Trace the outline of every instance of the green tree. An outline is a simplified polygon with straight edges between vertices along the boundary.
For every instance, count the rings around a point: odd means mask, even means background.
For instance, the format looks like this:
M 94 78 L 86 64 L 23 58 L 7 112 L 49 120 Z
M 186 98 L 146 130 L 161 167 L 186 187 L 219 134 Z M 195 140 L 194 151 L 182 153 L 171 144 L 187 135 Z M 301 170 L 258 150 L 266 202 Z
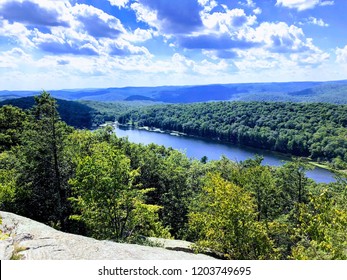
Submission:
M 158 219 L 157 211 L 161 208 L 155 205 L 150 205 L 145 203 L 145 195 L 151 189 L 141 189 L 134 184 L 135 177 L 138 176 L 138 171 L 130 168 L 130 160 L 118 149 L 105 142 L 94 144 L 91 150 L 91 155 L 82 156 L 78 162 L 75 177 L 70 180 L 73 196 L 70 198 L 77 214 L 71 218 L 83 221 L 86 225 L 91 236 L 101 239 L 111 239 L 119 241 L 131 241 L 135 239 L 140 235 L 151 236 L 168 236 L 167 230 L 163 228 Z
M 15 211 L 13 203 L 15 198 L 16 188 L 16 179 L 17 173 L 14 164 L 16 160 L 12 152 L 2 152 L 0 155 L 0 209 L 7 211 Z
M 5 151 L 3 150 L 8 150 L 12 147 L 18 145 L 20 142 L 20 138 L 27 116 L 24 111 L 16 107 L 9 105 L 5 105 L 7 106 L 0 107 L 0 152 Z
M 16 151 L 16 155 L 18 162 L 16 168 L 18 173 L 16 185 L 17 185 L 16 203 L 19 209 L 19 213 L 36 220 L 56 226 L 64 229 L 66 225 L 69 211 L 69 204 L 67 200 L 69 190 L 67 182 L 68 178 L 67 165 L 64 155 L 65 139 L 72 129 L 62 122 L 57 111 L 55 100 L 47 92 L 43 92 L 40 96 L 35 97 L 36 104 L 31 112 L 31 117 L 24 128 L 21 139 L 22 144 Z
M 294 237 L 299 239 L 296 246 L 292 250 L 292 258 L 297 259 L 347 259 L 347 240 L 346 236 L 347 228 L 347 211 L 341 208 L 336 204 L 336 200 L 326 188 L 318 195 L 310 195 L 310 200 L 308 204 L 300 204 L 298 211 L 298 223 L 295 228 L 295 233 Z
M 198 201 L 189 216 L 189 220 L 190 230 L 196 233 L 196 243 L 199 248 L 208 248 L 223 254 L 226 259 L 265 259 L 274 257 L 274 252 L 272 242 L 267 235 L 263 224 L 256 221 L 257 215 L 254 201 L 250 193 L 234 184 L 222 179 L 219 174 L 213 174 L 209 173 L 207 176 L 206 184 L 198 197 Z
M 312 182 L 306 177 L 306 172 L 312 168 L 305 163 L 304 163 L 302 159 L 293 159 L 293 161 L 285 163 L 285 164 L 276 170 L 276 184 L 279 191 L 279 198 L 278 205 L 280 205 L 282 213 L 286 214 L 290 212 L 294 208 L 295 204 L 306 203 L 308 200 L 308 190 Z
M 254 198 L 256 203 L 258 216 L 257 217 L 257 221 L 271 221 L 281 213 L 278 207 L 279 190 L 275 183 L 274 177 L 272 173 L 271 167 L 261 165 L 262 158 L 256 158 L 257 159 L 252 160 L 248 160 L 242 163 L 241 164 L 240 175 L 239 184 L 251 193 Z

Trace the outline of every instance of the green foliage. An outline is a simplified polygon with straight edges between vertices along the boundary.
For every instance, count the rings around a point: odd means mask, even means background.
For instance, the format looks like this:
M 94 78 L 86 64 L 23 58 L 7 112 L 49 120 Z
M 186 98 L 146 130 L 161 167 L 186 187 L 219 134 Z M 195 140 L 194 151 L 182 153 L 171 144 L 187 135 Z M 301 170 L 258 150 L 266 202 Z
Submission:
M 62 122 L 58 113 L 56 101 L 44 91 L 36 100 L 33 109 L 25 113 L 18 108 L 7 106 L 0 107 L 0 206 L 2 210 L 14 212 L 70 232 L 86 234 L 98 238 L 129 242 L 146 243 L 146 236 L 184 238 L 195 243 L 198 250 L 212 250 L 229 259 L 346 259 L 347 249 L 346 233 L 347 229 L 347 179 L 340 173 L 337 183 L 317 184 L 306 178 L 305 173 L 309 168 L 302 159 L 294 159 L 280 167 L 263 166 L 261 156 L 238 163 L 223 157 L 218 161 L 191 160 L 178 151 L 153 144 L 145 145 L 131 143 L 125 138 L 118 138 L 110 127 L 94 131 L 76 130 Z M 334 167 L 345 168 L 346 113 L 345 107 L 319 104 L 313 104 L 312 108 L 302 104 L 265 103 L 211 103 L 182 106 L 174 106 L 144 109 L 127 115 L 128 121 L 164 127 L 193 134 L 245 143 L 255 143 L 266 148 L 269 143 L 286 151 L 304 153 L 307 149 L 313 157 L 331 159 Z
M 57 109 L 62 120 L 68 124 L 77 128 L 91 128 L 93 124 L 93 116 L 95 113 L 94 109 L 86 105 L 73 101 L 69 101 L 60 99 L 56 99 Z M 35 97 L 31 96 L 27 97 L 7 100 L 0 102 L 0 107 L 10 105 L 18 107 L 24 110 L 30 110 L 35 104 Z
M 131 143 L 123 138 L 116 143 L 125 153 L 130 158 L 132 168 L 138 170 L 140 175 L 136 179 L 136 183 L 140 185 L 142 189 L 154 189 L 147 195 L 146 202 L 152 204 L 156 204 L 162 207 L 159 212 L 160 218 L 165 226 L 170 228 L 171 234 L 176 237 L 182 237 L 187 220 L 188 207 L 193 195 L 193 190 L 187 184 L 187 180 L 191 163 L 185 155 L 177 151 L 170 148 L 168 149 L 162 146 L 158 146 L 153 144 L 146 146 Z
M 27 118 L 26 114 L 20 109 L 9 105 L 0 107 L 0 152 L 5 151 L 3 150 L 8 150 L 12 147 L 18 145 L 20 142 L 20 136 L 23 130 L 24 124 Z
M 195 209 L 189 214 L 189 220 L 190 230 L 196 232 L 197 236 L 197 245 L 198 247 L 211 249 L 223 253 L 224 258 L 233 259 L 265 259 L 270 258 L 273 254 L 272 242 L 267 235 L 264 225 L 256 220 L 257 215 L 254 201 L 250 193 L 232 183 L 222 179 L 220 175 L 208 174 L 207 180 L 202 192 L 198 197 L 198 202 Z
M 16 171 L 13 165 L 13 163 L 15 160 L 12 153 L 8 152 L 0 153 L 0 205 L 1 209 L 10 209 L 13 202 L 14 202 L 16 189 Z
M 306 171 L 312 169 L 300 159 L 293 159 L 293 162 L 288 162 L 276 170 L 276 187 L 279 193 L 279 197 L 277 202 L 277 206 L 282 213 L 286 214 L 290 212 L 294 208 L 295 204 L 299 203 L 306 203 L 308 200 L 308 190 L 313 182 L 309 180 L 306 176 Z
M 140 108 L 146 106 L 153 105 L 153 102 L 143 102 L 139 101 L 129 102 L 124 101 L 112 102 L 101 102 L 95 101 L 83 100 L 78 102 L 92 109 L 91 113 L 92 127 L 96 127 L 108 121 L 113 121 L 117 120 L 119 116 L 123 114 L 132 109 Z
M 346 236 L 347 228 L 347 213 L 346 209 L 341 209 L 337 203 L 336 205 L 336 200 L 328 190 L 323 190 L 319 195 L 311 196 L 308 204 L 300 204 L 298 211 L 298 223 L 295 229 L 295 237 L 299 239 L 292 251 L 292 258 L 297 259 L 347 259 L 347 240 Z
M 140 126 L 156 127 L 165 130 L 173 130 L 197 136 L 212 138 L 235 143 L 287 153 L 297 156 L 311 157 L 316 160 L 331 160 L 338 158 L 347 163 L 347 114 L 346 105 L 335 105 L 319 103 L 295 103 L 265 102 L 214 102 L 207 103 L 176 105 L 165 105 L 142 108 L 126 113 L 119 118 L 119 123 L 136 123 Z M 344 167 L 341 162 L 337 162 L 336 167 Z
M 68 177 L 68 167 L 63 155 L 64 145 L 64 140 L 71 131 L 71 128 L 61 121 L 58 113 L 56 109 L 56 103 L 47 92 L 43 92 L 40 96 L 35 98 L 36 104 L 31 113 L 31 117 L 25 126 L 21 138 L 21 146 L 17 149 L 13 151 L 16 159 L 16 205 L 19 213 L 36 220 L 60 227 L 64 228 L 66 221 L 66 214 L 69 210 L 69 204 L 67 203 L 68 189 L 67 181 Z
M 69 180 L 72 187 L 73 195 L 71 199 L 79 215 L 74 215 L 73 218 L 82 220 L 86 225 L 91 235 L 97 238 L 104 239 L 111 239 L 119 241 L 131 240 L 140 234 L 150 236 L 160 236 L 165 235 L 165 230 L 161 225 L 157 217 L 157 213 L 160 207 L 153 205 L 146 204 L 144 201 L 145 194 L 151 189 L 140 189 L 133 183 L 136 176 L 138 175 L 136 170 L 131 170 L 129 159 L 117 149 L 105 142 L 94 145 L 91 150 L 92 154 L 80 158 L 77 167 L 75 177 Z

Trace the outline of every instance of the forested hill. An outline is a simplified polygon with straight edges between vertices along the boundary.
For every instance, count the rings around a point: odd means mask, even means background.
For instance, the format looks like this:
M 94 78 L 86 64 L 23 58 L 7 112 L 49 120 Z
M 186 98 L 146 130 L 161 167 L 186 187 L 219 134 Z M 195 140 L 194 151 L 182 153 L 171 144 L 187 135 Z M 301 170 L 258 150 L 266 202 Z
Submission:
M 120 115 L 131 109 L 152 104 L 152 103 L 136 101 L 132 102 L 112 102 L 82 101 L 70 101 L 59 99 L 57 99 L 57 108 L 62 120 L 67 123 L 67 124 L 76 128 L 88 128 L 86 129 L 94 128 L 107 121 L 113 121 Z M 35 101 L 33 96 L 6 100 L 0 102 L 0 107 L 7 105 L 12 105 L 20 108 L 24 110 L 28 110 L 34 106 Z
M 86 105 L 76 102 L 57 99 L 58 111 L 60 115 L 62 120 L 68 124 L 77 128 L 88 128 L 92 127 L 93 118 L 92 118 L 95 113 L 94 109 Z M 33 107 L 35 103 L 34 96 L 29 96 L 31 97 L 26 97 L 22 98 L 6 100 L 0 102 L 0 107 L 6 105 L 12 105 L 18 107 L 22 109 L 27 110 Z
M 270 102 L 213 102 L 211 103 L 201 103 L 178 105 L 167 105 L 142 108 L 125 114 L 118 119 L 121 124 L 129 123 L 141 126 L 148 126 L 160 128 L 164 130 L 174 130 L 192 135 L 218 139 L 224 141 L 277 151 L 299 156 L 311 157 L 316 160 L 330 160 L 336 165 L 343 165 L 342 161 L 347 161 L 347 106 L 318 103 L 292 103 Z

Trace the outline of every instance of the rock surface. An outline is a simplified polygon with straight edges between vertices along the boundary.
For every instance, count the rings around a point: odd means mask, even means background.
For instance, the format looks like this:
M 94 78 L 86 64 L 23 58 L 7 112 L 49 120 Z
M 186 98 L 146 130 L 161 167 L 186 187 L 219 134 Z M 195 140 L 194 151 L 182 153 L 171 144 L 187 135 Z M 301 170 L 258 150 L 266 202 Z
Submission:
M 30 260 L 202 260 L 215 259 L 209 256 L 201 254 L 194 254 L 189 252 L 189 242 L 173 240 L 159 239 L 151 240 L 161 244 L 165 248 L 143 246 L 131 244 L 126 244 L 109 241 L 102 241 L 87 237 L 61 232 L 50 227 L 27 218 L 6 212 L 0 212 L 0 216 L 2 219 L 1 231 L 3 232 L 0 244 L 0 260 L 7 260 L 14 256 L 21 259 Z

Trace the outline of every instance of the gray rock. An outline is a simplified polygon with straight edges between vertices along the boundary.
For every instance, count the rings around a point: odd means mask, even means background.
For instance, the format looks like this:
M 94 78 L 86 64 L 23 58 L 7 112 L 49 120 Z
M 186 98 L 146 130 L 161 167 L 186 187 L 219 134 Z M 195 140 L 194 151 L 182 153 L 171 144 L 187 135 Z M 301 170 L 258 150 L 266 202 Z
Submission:
M 50 227 L 27 218 L 6 212 L 0 212 L 2 219 L 2 223 L 1 228 L 3 232 L 9 235 L 9 237 L 0 241 L 0 260 L 10 259 L 15 254 L 26 260 L 210 260 L 215 259 L 207 255 L 191 253 L 189 247 L 191 243 L 183 241 L 160 239 L 153 239 L 153 241 L 163 244 L 164 248 L 143 246 L 131 244 L 126 244 L 109 241 L 102 241 L 87 237 L 61 232 Z

